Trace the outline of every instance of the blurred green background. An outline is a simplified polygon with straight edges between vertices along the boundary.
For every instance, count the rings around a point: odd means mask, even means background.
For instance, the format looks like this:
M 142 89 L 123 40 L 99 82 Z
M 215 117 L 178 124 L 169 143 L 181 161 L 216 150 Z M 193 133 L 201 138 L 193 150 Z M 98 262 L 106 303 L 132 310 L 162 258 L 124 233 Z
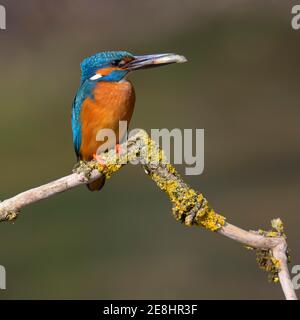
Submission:
M 131 124 L 133 128 L 205 128 L 205 172 L 200 176 L 186 176 L 186 181 L 206 195 L 214 208 L 227 217 L 228 221 L 247 229 L 270 228 L 270 219 L 280 216 L 285 223 L 292 255 L 292 264 L 300 264 L 299 239 L 300 174 L 299 121 L 300 112 L 299 105 L 300 32 L 291 29 L 291 8 L 294 1 L 223 0 L 217 1 L 97 1 L 93 0 L 31 1 L 0 0 L 7 10 L 7 31 L 0 31 L 0 78 L 1 200 L 69 173 L 75 162 L 71 133 L 70 116 L 72 100 L 79 83 L 79 63 L 85 57 L 100 51 L 124 49 L 136 54 L 170 52 L 185 54 L 190 63 L 134 73 L 131 78 L 135 85 L 137 96 L 136 110 Z M 0 263 L 7 269 L 7 291 L 0 291 L 0 299 L 49 299 L 142 299 L 146 298 L 169 299 L 279 299 L 283 297 L 279 285 L 268 283 L 266 274 L 257 268 L 254 253 L 245 250 L 241 245 L 199 228 L 188 228 L 173 220 L 169 200 L 138 167 L 128 165 L 109 181 L 101 193 L 91 193 L 82 187 L 27 207 L 15 223 L 1 223 L 0 228 Z M 183 173 L 183 167 L 177 167 Z

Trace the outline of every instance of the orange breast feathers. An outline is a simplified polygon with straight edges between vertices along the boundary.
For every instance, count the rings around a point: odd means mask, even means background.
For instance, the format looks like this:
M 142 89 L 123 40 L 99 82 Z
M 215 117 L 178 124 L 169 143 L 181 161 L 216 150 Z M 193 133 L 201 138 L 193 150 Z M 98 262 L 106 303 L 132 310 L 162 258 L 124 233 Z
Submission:
M 115 82 L 106 82 L 102 81 L 97 84 L 93 92 L 93 98 L 86 98 L 82 105 L 81 114 L 81 131 L 82 137 L 80 151 L 80 158 L 87 161 L 91 160 L 99 147 L 103 142 L 96 140 L 97 133 L 102 129 L 111 129 L 115 132 L 117 140 L 116 142 L 119 143 L 119 121 L 127 121 L 128 125 L 131 119 L 135 102 L 135 94 L 133 86 L 129 81 Z

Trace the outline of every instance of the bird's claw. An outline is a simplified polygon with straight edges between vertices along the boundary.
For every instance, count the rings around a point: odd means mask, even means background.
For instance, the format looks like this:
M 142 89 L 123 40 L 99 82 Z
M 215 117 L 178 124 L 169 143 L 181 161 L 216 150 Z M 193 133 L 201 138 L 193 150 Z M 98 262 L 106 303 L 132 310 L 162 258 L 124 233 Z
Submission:
M 101 166 L 105 167 L 106 166 L 105 161 L 101 156 L 97 154 L 93 154 L 93 159 L 98 162 Z
M 116 152 L 119 156 L 121 154 L 122 150 L 122 146 L 120 144 L 116 144 L 115 149 Z

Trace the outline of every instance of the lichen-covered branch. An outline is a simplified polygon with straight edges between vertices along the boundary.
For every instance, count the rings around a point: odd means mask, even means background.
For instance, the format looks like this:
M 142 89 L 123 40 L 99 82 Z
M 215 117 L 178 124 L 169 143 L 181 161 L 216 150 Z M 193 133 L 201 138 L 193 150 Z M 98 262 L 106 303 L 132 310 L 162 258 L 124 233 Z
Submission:
M 155 142 L 150 139 L 146 132 L 139 130 L 124 143 L 121 147 L 122 152 L 110 151 L 100 155 L 98 161 L 80 162 L 75 168 L 73 173 L 60 179 L 22 193 L 0 203 L 0 221 L 9 221 L 15 219 L 23 207 L 80 185 L 92 182 L 104 174 L 108 180 L 116 172 L 129 162 L 142 164 L 146 173 L 168 196 L 173 206 L 172 210 L 175 218 L 187 226 L 200 226 L 241 243 L 247 248 L 255 250 L 259 266 L 270 273 L 270 279 L 281 284 L 286 299 L 297 299 L 290 277 L 287 265 L 289 258 L 286 240 L 281 219 L 272 220 L 272 231 L 246 231 L 226 222 L 225 218 L 213 210 L 204 196 L 185 183 L 172 165 L 167 162 L 162 151 Z

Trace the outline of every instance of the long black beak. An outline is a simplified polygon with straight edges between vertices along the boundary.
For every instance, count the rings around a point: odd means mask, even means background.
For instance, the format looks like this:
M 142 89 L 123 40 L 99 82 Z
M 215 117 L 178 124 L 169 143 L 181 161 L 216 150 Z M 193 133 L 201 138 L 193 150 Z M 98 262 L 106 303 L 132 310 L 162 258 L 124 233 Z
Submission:
M 130 71 L 141 69 L 146 69 L 161 66 L 170 64 L 175 63 L 182 63 L 187 62 L 187 59 L 183 56 L 171 53 L 166 53 L 168 54 L 155 54 L 149 55 L 135 56 L 133 60 L 127 63 L 124 67 L 126 69 Z

